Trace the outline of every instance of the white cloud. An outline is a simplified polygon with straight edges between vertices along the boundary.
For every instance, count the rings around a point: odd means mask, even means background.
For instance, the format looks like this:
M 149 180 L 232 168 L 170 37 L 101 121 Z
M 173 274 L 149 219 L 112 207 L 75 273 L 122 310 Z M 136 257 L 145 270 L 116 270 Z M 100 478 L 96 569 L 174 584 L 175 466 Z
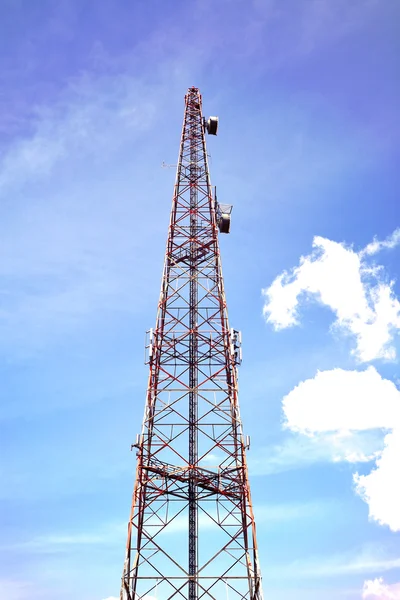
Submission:
M 361 372 L 338 369 L 317 373 L 315 378 L 302 382 L 283 399 L 283 410 L 285 417 L 285 427 L 297 433 L 303 434 L 318 444 L 328 445 L 333 460 L 344 460 L 351 463 L 366 460 L 376 459 L 376 467 L 368 475 L 362 476 L 354 474 L 355 490 L 368 505 L 370 518 L 382 525 L 387 525 L 394 531 L 400 531 L 400 489 L 398 485 L 398 462 L 400 454 L 400 393 L 393 382 L 383 379 L 372 366 L 366 370 Z M 354 434 L 363 434 L 377 429 L 392 431 L 386 435 L 384 448 L 369 448 L 369 455 L 354 446 Z
M 102 600 L 119 600 L 119 596 L 118 598 L 116 597 L 109 597 Z
M 383 249 L 392 249 L 400 244 L 400 228 L 398 228 L 384 240 L 380 241 L 375 238 L 374 241 L 369 244 L 361 251 L 360 255 L 363 256 L 368 255 L 372 255 L 377 253 Z
M 336 328 L 354 336 L 356 340 L 356 354 L 361 361 L 368 361 L 378 358 L 394 359 L 396 351 L 391 344 L 394 332 L 400 329 L 400 303 L 393 293 L 393 284 L 385 281 L 382 267 L 372 267 L 366 263 L 366 257 L 377 252 L 383 248 L 392 248 L 400 242 L 400 233 L 397 229 L 387 240 L 380 242 L 376 240 L 359 253 L 341 243 L 335 242 L 322 237 L 315 237 L 313 241 L 313 253 L 300 259 L 300 264 L 289 273 L 285 271 L 274 280 L 270 287 L 262 290 L 266 299 L 263 312 L 267 322 L 272 324 L 277 330 L 299 324 L 298 308 L 302 300 L 313 299 L 330 308 L 337 318 L 334 324 Z
M 377 578 L 373 580 L 368 580 L 364 582 L 362 597 L 363 599 L 382 600 L 400 600 L 400 583 L 391 585 L 387 585 L 384 583 L 382 578 Z
M 369 507 L 369 515 L 371 519 L 383 525 L 388 524 L 391 530 L 400 532 L 400 496 L 399 473 L 400 449 L 400 427 L 398 426 L 393 432 L 387 435 L 385 439 L 385 448 L 381 456 L 376 463 L 376 468 L 371 471 L 368 475 L 361 475 L 356 474 L 354 478 L 357 493 L 365 500 Z
M 291 391 L 283 400 L 283 411 L 286 419 L 285 426 L 292 430 L 309 435 L 315 433 L 353 430 L 357 431 L 380 428 L 391 429 L 395 423 L 400 423 L 400 393 L 392 381 L 383 379 L 374 367 L 370 366 L 366 371 L 348 371 L 340 369 L 318 372 L 314 378 L 302 382 Z
M 354 474 L 355 490 L 368 505 L 370 518 L 382 525 L 387 525 L 394 531 L 400 531 L 400 488 L 397 483 L 398 458 L 400 454 L 400 392 L 392 381 L 383 379 L 373 366 L 364 371 L 347 371 L 340 369 L 318 372 L 314 378 L 300 383 L 283 400 L 284 426 L 292 432 L 305 435 L 311 451 L 306 464 L 324 459 L 354 463 L 376 460 L 375 468 L 367 475 Z M 400 329 L 400 303 L 394 294 L 392 285 L 384 281 L 383 267 L 367 264 L 366 259 L 385 249 L 392 249 L 400 243 L 400 228 L 382 241 L 376 239 L 358 253 L 342 244 L 317 236 L 313 242 L 313 254 L 300 258 L 300 265 L 289 274 L 285 272 L 276 278 L 268 289 L 263 290 L 266 300 L 264 311 L 265 318 L 277 329 L 293 326 L 299 323 L 298 309 L 301 299 L 313 299 L 331 308 L 336 317 L 335 327 L 355 336 L 357 345 L 356 352 L 361 362 L 379 358 L 394 358 L 393 334 Z M 273 458 L 277 464 L 296 465 L 296 456 L 283 446 Z

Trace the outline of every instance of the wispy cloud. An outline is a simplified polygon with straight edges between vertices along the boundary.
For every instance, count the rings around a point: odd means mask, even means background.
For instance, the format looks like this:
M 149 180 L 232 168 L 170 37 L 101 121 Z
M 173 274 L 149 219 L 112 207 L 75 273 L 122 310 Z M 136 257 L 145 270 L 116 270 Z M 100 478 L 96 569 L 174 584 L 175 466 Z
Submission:
M 36 587 L 33 583 L 28 581 L 18 580 L 4 579 L 0 578 L 0 597 L 3 600 L 27 600 L 33 597 L 37 597 L 33 594 L 38 591 Z
M 313 521 L 327 514 L 331 507 L 330 503 L 322 502 L 312 502 L 296 503 L 284 502 L 284 503 L 272 505 L 255 505 L 254 508 L 257 524 L 263 528 L 278 525 L 287 522 L 303 521 L 309 519 Z
M 333 3 L 329 0 L 313 0 L 304 4 L 305 10 L 303 16 L 301 32 L 298 48 L 300 53 L 308 54 L 323 44 L 328 44 L 335 40 L 342 38 L 359 29 L 371 18 L 377 6 L 377 0 L 358 0 L 350 4 L 344 0 L 339 0 Z
M 79 547 L 83 546 L 102 545 L 115 545 L 120 544 L 126 533 L 126 524 L 116 523 L 109 523 L 101 526 L 94 531 L 90 531 L 86 532 L 82 531 L 58 532 L 36 537 L 25 541 L 17 542 L 4 546 L 0 547 L 2 551 L 12 550 L 25 551 L 35 554 L 50 554 L 69 551 L 73 552 Z
M 0 546 L 0 551 L 4 552 L 15 551 L 33 554 L 53 554 L 78 552 L 80 548 L 88 546 L 121 546 L 125 539 L 127 527 L 126 523 L 104 523 L 94 530 L 64 531 L 59 531 L 18 542 L 13 542 L 6 545 Z M 314 518 L 318 515 L 325 514 L 328 507 L 320 503 L 283 503 L 281 504 L 268 504 L 256 505 L 254 508 L 259 526 L 264 527 L 278 523 L 308 518 Z M 183 533 L 187 534 L 188 528 L 188 512 L 182 512 L 173 519 L 158 535 L 175 535 Z M 216 531 L 216 524 L 208 515 L 200 510 L 199 517 L 199 526 L 202 531 L 211 530 Z M 156 518 L 147 521 L 147 526 L 151 525 L 153 533 L 156 531 L 157 525 L 161 522 Z M 218 521 L 218 514 L 211 511 L 210 514 Z M 237 524 L 235 517 L 231 524 Z
M 253 18 L 243 24 L 243 34 L 249 42 L 243 51 L 247 55 L 257 53 L 263 57 L 264 69 L 278 69 L 289 63 L 299 62 L 316 52 L 333 43 L 363 28 L 373 17 L 378 7 L 378 0 L 360 0 L 350 3 L 345 0 L 339 0 L 333 3 L 328 0 L 311 0 L 307 2 L 294 3 L 289 7 L 278 0 L 252 0 Z M 276 38 L 278 34 L 282 40 L 280 44 Z M 243 5 L 243 0 L 237 3 Z
M 308 468 L 318 464 L 346 462 L 355 464 L 371 462 L 378 457 L 384 448 L 384 436 L 380 430 L 368 432 L 337 432 L 321 435 L 315 434 L 311 437 L 306 437 L 295 433 L 288 436 L 279 444 L 258 449 L 256 457 L 249 455 L 248 459 L 251 476 L 258 476 L 282 473 L 293 470 Z
M 376 237 L 373 242 L 369 243 L 360 253 L 360 256 L 371 255 L 376 254 L 382 250 L 387 249 L 392 249 L 400 244 L 400 228 L 398 228 L 384 240 L 378 240 Z
M 157 107 L 157 88 L 145 83 L 140 79 L 121 74 L 117 76 L 91 77 L 83 77 L 67 88 L 57 104 L 36 107 L 36 117 L 32 127 L 33 133 L 23 138 L 16 138 L 4 155 L 0 164 L 0 193 L 4 194 L 12 188 L 19 187 L 30 181 L 49 175 L 59 162 L 75 157 L 79 162 L 90 156 L 106 157 L 113 153 L 129 139 L 134 140 L 147 129 L 151 128 Z
M 370 574 L 386 572 L 400 568 L 400 556 L 389 556 L 383 553 L 380 548 L 375 548 L 372 546 L 368 546 L 351 552 L 324 557 L 316 557 L 294 561 L 290 565 L 286 565 L 286 569 L 294 576 L 304 578 L 334 577 L 342 575 Z
M 147 84 L 143 79 L 124 75 L 97 78 L 84 76 L 66 89 L 57 104 L 37 109 L 37 117 L 31 134 L 24 138 L 18 138 L 9 146 L 0 163 L 0 194 L 3 199 L 1 205 L 0 320 L 2 324 L 2 344 L 9 348 L 20 345 L 26 349 L 46 345 L 49 337 L 72 330 L 101 311 L 136 310 L 143 295 L 137 290 L 146 289 L 146 267 L 143 263 L 138 249 L 146 245 L 147 229 L 138 227 L 137 223 L 148 219 L 148 207 L 143 202 L 146 177 L 139 183 L 135 180 L 143 170 L 141 154 L 137 152 L 138 139 L 153 128 L 163 106 L 159 93 L 165 83 Z M 157 230 L 157 221 L 153 218 L 152 224 L 153 232 Z M 122 176 L 119 170 L 122 160 L 125 170 Z

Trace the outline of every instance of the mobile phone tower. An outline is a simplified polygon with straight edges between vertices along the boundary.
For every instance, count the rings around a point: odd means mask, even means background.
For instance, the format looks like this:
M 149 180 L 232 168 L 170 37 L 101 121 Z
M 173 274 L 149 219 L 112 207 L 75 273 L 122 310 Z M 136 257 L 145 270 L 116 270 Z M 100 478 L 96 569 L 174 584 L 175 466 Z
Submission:
M 146 351 L 149 374 L 142 430 L 133 445 L 137 450 L 137 468 L 131 510 L 121 588 L 120 600 L 259 600 L 263 599 L 255 526 L 246 459 L 250 439 L 243 437 L 238 398 L 237 368 L 241 361 L 241 333 L 229 327 L 218 237 L 219 233 L 230 233 L 231 206 L 218 203 L 215 190 L 211 187 L 206 148 L 206 134 L 217 135 L 218 117 L 203 118 L 202 98 L 198 89 L 192 86 L 186 94 L 183 124 L 156 324 L 148 333 Z

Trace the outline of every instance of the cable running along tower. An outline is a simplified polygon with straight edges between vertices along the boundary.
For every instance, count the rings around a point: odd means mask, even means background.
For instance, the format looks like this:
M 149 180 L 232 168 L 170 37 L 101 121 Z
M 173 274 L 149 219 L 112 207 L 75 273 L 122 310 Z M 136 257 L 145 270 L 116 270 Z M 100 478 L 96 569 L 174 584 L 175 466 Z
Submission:
M 208 167 L 205 134 L 217 134 L 218 117 L 202 118 L 202 97 L 197 88 L 190 88 L 185 97 L 185 111 L 158 310 L 155 328 L 147 332 L 146 361 L 150 367 L 142 431 L 133 445 L 137 450 L 137 465 L 121 590 L 121 600 L 262 600 L 261 580 L 246 458 L 249 441 L 243 437 L 238 400 L 237 367 L 241 361 L 241 337 L 239 332 L 229 328 L 217 233 L 229 233 L 231 206 L 219 204 L 211 187 Z

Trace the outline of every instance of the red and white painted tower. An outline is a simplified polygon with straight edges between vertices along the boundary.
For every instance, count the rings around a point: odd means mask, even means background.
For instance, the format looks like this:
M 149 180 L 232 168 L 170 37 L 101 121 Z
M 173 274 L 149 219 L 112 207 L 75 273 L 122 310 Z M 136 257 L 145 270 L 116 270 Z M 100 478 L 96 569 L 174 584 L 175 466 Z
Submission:
M 229 233 L 231 207 L 219 204 L 210 184 L 205 134 L 217 134 L 218 117 L 203 118 L 201 96 L 198 89 L 191 87 L 185 97 L 185 111 L 158 310 L 155 328 L 148 332 L 147 353 L 149 375 L 142 431 L 134 445 L 137 449 L 137 465 L 121 590 L 121 600 L 185 599 L 190 600 L 262 600 L 261 579 L 246 457 L 247 440 L 243 437 L 238 398 L 237 368 L 241 361 L 241 334 L 229 327 L 218 239 L 218 233 Z

